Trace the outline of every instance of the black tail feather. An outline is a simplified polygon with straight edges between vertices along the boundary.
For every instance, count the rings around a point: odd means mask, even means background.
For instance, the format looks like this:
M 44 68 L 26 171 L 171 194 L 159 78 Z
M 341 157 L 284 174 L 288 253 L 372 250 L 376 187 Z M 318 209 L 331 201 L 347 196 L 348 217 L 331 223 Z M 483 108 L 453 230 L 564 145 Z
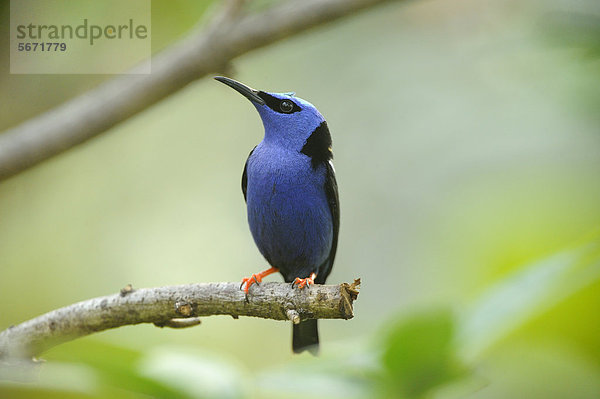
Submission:
M 317 355 L 319 351 L 319 341 L 317 319 L 304 320 L 298 324 L 293 324 L 293 338 L 292 345 L 294 353 L 300 353 L 306 350 L 312 354 Z

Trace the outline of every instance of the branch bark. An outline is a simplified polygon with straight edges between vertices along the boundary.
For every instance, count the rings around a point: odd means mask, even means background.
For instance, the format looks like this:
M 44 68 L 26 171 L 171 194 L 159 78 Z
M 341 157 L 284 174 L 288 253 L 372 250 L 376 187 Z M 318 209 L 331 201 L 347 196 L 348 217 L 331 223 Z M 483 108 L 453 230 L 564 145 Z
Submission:
M 96 88 L 24 123 L 0 134 L 0 181 L 20 172 L 91 138 L 134 115 L 185 86 L 192 81 L 212 72 L 224 71 L 232 59 L 253 50 L 308 29 L 390 0 L 313 0 L 289 1 L 257 14 L 241 15 L 240 9 L 244 0 L 231 0 L 206 29 L 194 31 L 190 35 L 154 57 L 151 62 L 152 73 L 148 75 L 121 75 L 107 81 Z
M 213 315 L 229 315 L 236 319 L 240 316 L 250 316 L 278 320 L 289 320 L 296 324 L 305 319 L 351 319 L 353 315 L 353 301 L 357 298 L 360 279 L 351 284 L 331 285 L 315 285 L 303 290 L 293 289 L 288 283 L 263 283 L 259 286 L 253 286 L 247 299 L 238 283 L 204 283 L 133 290 L 130 285 L 117 294 L 90 299 L 55 310 L 0 332 L 0 358 L 19 358 L 35 356 L 58 344 L 97 332 L 122 326 L 144 323 L 153 323 L 159 327 L 183 328 L 199 324 L 199 317 Z

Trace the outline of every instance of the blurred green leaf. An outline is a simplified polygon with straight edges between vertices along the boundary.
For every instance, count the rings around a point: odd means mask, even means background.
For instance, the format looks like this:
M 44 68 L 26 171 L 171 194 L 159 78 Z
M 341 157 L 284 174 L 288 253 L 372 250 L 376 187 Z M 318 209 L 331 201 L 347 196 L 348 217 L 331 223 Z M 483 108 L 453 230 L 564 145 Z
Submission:
M 387 387 L 396 393 L 395 397 L 419 398 L 423 396 L 433 388 L 441 385 L 466 375 L 466 369 L 456 356 L 454 345 L 455 326 L 452 313 L 448 311 L 439 310 L 416 315 L 400 321 L 394 326 L 385 344 L 382 362 L 385 369 Z
M 373 397 L 373 376 L 379 374 L 379 359 L 375 356 L 376 350 L 360 341 L 353 341 L 349 343 L 332 343 L 326 347 L 318 358 L 307 354 L 296 356 L 293 362 L 268 369 L 260 373 L 256 377 L 259 398 L 306 398 L 308 391 L 311 398 L 344 399 L 355 399 Z
M 570 5 L 569 8 L 565 8 L 546 14 L 540 22 L 541 31 L 551 42 L 562 46 L 584 50 L 584 55 L 592 59 L 597 59 L 600 55 L 600 9 L 597 2 L 586 0 L 582 0 L 575 6 Z
M 15 360 L 5 365 L 0 362 L 0 398 L 80 398 L 97 397 L 99 382 L 96 374 L 92 368 L 84 364 L 75 364 L 58 362 L 36 363 L 29 361 L 21 361 Z
M 91 339 L 85 339 L 71 342 L 53 349 L 45 358 L 49 360 L 48 364 L 84 365 L 100 383 L 94 392 L 106 395 L 114 395 L 115 390 L 128 397 L 134 393 L 163 398 L 184 398 L 188 397 L 185 392 L 174 388 L 156 379 L 144 375 L 139 372 L 139 366 L 144 354 L 134 350 L 117 346 Z
M 468 358 L 473 358 L 483 351 L 532 319 L 575 293 L 600 280 L 600 235 L 594 234 L 593 236 L 575 248 L 563 251 L 536 262 L 503 279 L 483 293 L 478 301 L 462 315 L 457 336 L 461 353 Z
M 182 397 L 199 398 L 229 399 L 245 397 L 247 379 L 242 370 L 235 361 L 208 351 L 201 351 L 188 348 L 170 346 L 153 349 L 140 363 L 139 370 L 141 374 L 152 380 L 165 385 L 180 393 Z

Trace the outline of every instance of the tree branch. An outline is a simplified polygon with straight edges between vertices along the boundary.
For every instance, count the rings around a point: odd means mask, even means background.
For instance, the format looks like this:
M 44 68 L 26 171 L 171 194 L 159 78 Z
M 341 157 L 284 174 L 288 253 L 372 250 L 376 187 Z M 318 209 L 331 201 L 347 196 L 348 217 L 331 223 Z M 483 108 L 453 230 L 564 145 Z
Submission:
M 244 0 L 230 0 L 207 29 L 194 31 L 187 37 L 152 58 L 151 75 L 121 75 L 105 82 L 96 88 L 36 117 L 0 134 L 0 181 L 20 172 L 91 138 L 134 115 L 185 86 L 192 81 L 212 72 L 219 72 L 226 68 L 232 59 L 250 51 L 322 24 L 389 0 L 313 0 L 289 1 L 257 14 L 241 15 L 240 9 Z
M 198 316 L 229 315 L 236 319 L 240 316 L 250 316 L 278 320 L 289 320 L 296 324 L 305 319 L 349 319 L 353 317 L 353 301 L 357 298 L 360 279 L 351 284 L 331 285 L 315 285 L 303 290 L 293 289 L 288 283 L 265 283 L 251 288 L 247 299 L 238 283 L 204 283 L 133 290 L 129 285 L 118 294 L 90 299 L 55 310 L 0 332 L 0 358 L 18 358 L 35 356 L 58 344 L 96 332 L 127 325 L 151 323 L 161 327 L 183 328 L 199 324 Z

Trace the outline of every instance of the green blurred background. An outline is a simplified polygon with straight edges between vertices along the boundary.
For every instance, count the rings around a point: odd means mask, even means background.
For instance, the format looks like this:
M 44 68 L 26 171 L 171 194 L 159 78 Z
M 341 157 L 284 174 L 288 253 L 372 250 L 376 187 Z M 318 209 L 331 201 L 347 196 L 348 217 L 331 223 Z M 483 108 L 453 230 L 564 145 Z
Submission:
M 47 351 L 39 382 L 31 385 L 10 382 L 0 383 L 0 397 L 355 397 L 600 398 L 600 111 L 600 5 L 595 1 L 417 0 L 392 3 L 258 50 L 234 62 L 234 77 L 258 89 L 293 92 L 315 104 L 327 119 L 333 138 L 342 216 L 338 255 L 329 283 L 363 279 L 353 321 L 321 321 L 322 358 L 291 355 L 289 323 L 254 319 L 206 318 L 200 327 L 178 331 L 144 325 L 103 332 Z M 239 180 L 248 151 L 262 139 L 262 125 L 254 109 L 238 94 L 206 77 L 96 138 L 0 184 L 0 329 L 83 299 L 114 293 L 128 283 L 141 287 L 215 281 L 234 281 L 266 267 L 249 234 Z M 0 129 L 8 128 L 97 85 L 109 76 L 10 75 L 8 69 L 8 1 L 2 1 Z M 214 10 L 210 2 L 153 0 L 152 43 L 155 53 L 178 39 Z M 99 1 L 94 12 L 108 12 Z

